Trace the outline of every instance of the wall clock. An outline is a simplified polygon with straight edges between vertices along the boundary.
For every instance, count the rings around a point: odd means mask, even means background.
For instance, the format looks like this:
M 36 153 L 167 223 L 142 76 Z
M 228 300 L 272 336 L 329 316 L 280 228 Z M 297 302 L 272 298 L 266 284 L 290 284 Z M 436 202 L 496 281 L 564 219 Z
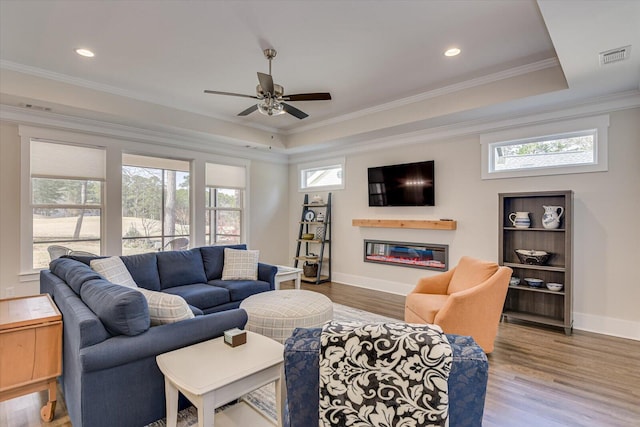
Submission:
M 316 216 L 315 212 L 313 211 L 314 210 L 308 209 L 304 212 L 303 216 L 305 221 L 310 222 L 314 220 Z

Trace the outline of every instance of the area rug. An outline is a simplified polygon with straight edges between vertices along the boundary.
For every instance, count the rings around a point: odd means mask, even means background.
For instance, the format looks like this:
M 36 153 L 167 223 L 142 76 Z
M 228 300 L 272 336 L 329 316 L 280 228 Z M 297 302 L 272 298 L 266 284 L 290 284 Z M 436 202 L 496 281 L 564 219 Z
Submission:
M 261 388 L 250 393 L 244 397 L 244 400 L 257 408 L 274 421 L 276 420 L 275 405 L 275 393 L 273 384 L 269 384 Z M 334 303 L 334 320 L 341 321 L 360 321 L 365 323 L 388 322 L 397 322 L 398 320 L 342 305 Z M 189 427 L 197 425 L 197 411 L 194 407 L 190 407 L 179 412 L 177 427 Z M 150 424 L 145 427 L 166 427 L 166 420 L 163 419 Z M 216 412 L 224 410 L 225 406 L 216 410 Z

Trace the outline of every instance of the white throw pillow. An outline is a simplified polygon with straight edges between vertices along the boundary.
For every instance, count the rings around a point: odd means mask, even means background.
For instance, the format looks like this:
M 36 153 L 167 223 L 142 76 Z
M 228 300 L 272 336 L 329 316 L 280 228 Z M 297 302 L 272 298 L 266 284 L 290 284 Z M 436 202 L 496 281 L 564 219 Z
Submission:
M 259 250 L 240 250 L 225 248 L 224 251 L 224 262 L 222 276 L 222 280 L 257 280 Z
M 138 288 L 138 287 L 120 257 L 116 256 L 107 258 L 95 259 L 90 261 L 91 268 L 110 282 L 131 288 Z
M 137 288 L 145 297 L 147 301 L 151 324 L 153 326 L 167 324 L 193 318 L 195 317 L 185 300 L 180 296 L 161 292 L 153 291 L 142 288 Z

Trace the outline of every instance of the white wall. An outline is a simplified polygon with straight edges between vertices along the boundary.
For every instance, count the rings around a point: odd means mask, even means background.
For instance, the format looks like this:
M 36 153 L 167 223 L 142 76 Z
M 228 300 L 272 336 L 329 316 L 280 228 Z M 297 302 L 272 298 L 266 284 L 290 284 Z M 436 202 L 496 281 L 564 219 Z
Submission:
M 609 133 L 609 170 L 605 172 L 511 179 L 481 180 L 479 135 L 394 147 L 377 151 L 348 155 L 346 159 L 346 190 L 333 192 L 333 281 L 406 295 L 420 277 L 437 273 L 431 271 L 363 262 L 363 239 L 372 239 L 449 244 L 449 265 L 455 265 L 461 256 L 466 255 L 498 261 L 498 193 L 519 191 L 574 190 L 574 328 L 640 339 L 640 281 L 631 267 L 640 260 L 640 120 L 640 108 L 611 113 Z M 410 162 L 435 159 L 436 207 L 376 208 L 368 207 L 367 192 L 367 167 Z M 456 231 L 366 228 L 352 227 L 351 220 L 358 218 L 419 219 L 453 218 L 459 223 Z M 296 234 L 303 194 L 297 191 L 296 167 L 292 165 L 289 174 L 291 191 L 290 230 L 291 242 Z M 292 243 L 289 248 L 292 257 L 295 247 Z M 532 214 L 542 215 L 542 210 Z
M 260 261 L 281 264 L 287 262 L 288 246 L 281 236 L 286 235 L 288 228 L 287 203 L 288 198 L 287 165 L 284 163 L 236 158 L 235 162 L 245 163 L 250 171 L 246 214 L 247 234 L 247 243 L 250 248 L 260 250 Z M 12 296 L 30 295 L 39 293 L 39 281 L 37 275 L 20 274 L 20 215 L 30 215 L 29 212 L 20 213 L 20 146 L 19 125 L 7 122 L 0 122 L 0 299 Z M 107 147 L 107 154 L 112 157 L 111 169 L 116 168 L 112 173 L 117 177 L 120 173 L 119 164 L 116 164 L 122 150 L 134 151 L 143 154 L 175 157 L 194 160 L 197 166 L 196 171 L 204 174 L 204 161 L 234 161 L 227 156 L 221 156 L 211 152 L 176 148 L 101 136 L 88 138 L 98 140 Z M 106 254 L 117 254 L 120 247 L 120 224 L 117 216 L 109 215 L 106 221 L 115 218 L 115 222 L 108 224 L 110 233 L 104 237 Z M 106 207 L 120 212 L 119 199 L 119 192 L 113 193 L 115 185 L 107 189 L 107 200 L 114 202 Z M 204 184 L 199 184 L 193 191 L 201 190 L 202 197 L 195 199 L 196 203 L 204 210 Z M 196 235 L 194 243 L 200 246 L 204 241 L 204 235 Z M 204 230 L 204 226 L 194 224 L 194 230 Z M 67 131 L 43 131 L 61 134 Z M 72 136 L 83 135 L 76 132 Z

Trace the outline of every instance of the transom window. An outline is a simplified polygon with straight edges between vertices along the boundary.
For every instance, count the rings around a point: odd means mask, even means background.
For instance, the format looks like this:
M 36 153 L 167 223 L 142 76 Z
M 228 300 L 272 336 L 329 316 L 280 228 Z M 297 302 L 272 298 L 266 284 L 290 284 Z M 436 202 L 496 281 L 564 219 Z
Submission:
M 299 191 L 310 190 L 323 190 L 344 189 L 344 159 L 335 159 L 311 164 L 298 165 L 300 183 L 299 186 Z
M 556 123 L 481 135 L 483 168 L 482 179 L 592 172 L 607 170 L 607 138 L 608 116 L 599 116 Z

